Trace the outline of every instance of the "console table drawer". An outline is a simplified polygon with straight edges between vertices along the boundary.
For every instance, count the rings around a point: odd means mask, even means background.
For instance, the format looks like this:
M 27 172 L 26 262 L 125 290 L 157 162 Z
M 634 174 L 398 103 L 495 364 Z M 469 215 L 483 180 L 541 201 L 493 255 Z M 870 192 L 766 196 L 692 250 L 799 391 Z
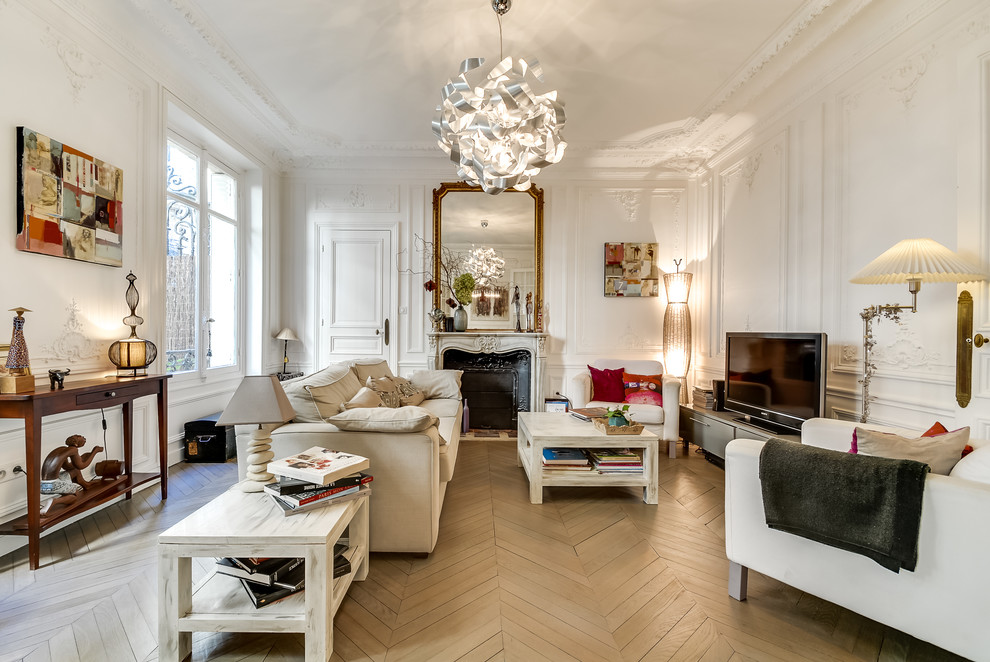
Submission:
M 103 404 L 110 406 L 124 402 L 141 396 L 150 394 L 146 387 L 137 385 L 131 386 L 109 385 L 105 390 L 89 393 L 81 394 L 76 397 L 76 405 L 81 407 L 96 404 Z

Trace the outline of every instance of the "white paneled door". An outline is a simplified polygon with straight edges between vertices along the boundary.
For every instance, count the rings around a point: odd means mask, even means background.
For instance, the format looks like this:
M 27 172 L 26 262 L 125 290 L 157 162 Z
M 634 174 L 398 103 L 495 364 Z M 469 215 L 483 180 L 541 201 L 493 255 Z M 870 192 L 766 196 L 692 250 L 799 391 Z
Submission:
M 353 358 L 378 357 L 388 361 L 391 366 L 395 366 L 395 341 L 392 335 L 395 292 L 391 229 L 376 229 L 358 230 L 324 226 L 319 228 L 320 254 L 317 293 L 319 311 L 319 349 L 320 365 Z

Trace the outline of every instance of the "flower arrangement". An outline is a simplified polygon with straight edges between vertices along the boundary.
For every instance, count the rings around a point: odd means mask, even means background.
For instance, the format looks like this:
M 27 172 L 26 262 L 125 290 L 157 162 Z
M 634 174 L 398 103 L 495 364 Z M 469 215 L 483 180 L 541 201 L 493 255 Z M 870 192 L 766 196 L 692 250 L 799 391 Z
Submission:
M 454 297 L 458 303 L 464 306 L 470 304 L 472 300 L 472 296 L 476 283 L 474 276 L 470 273 L 465 272 L 454 279 L 453 284 Z
M 626 426 L 632 424 L 632 416 L 629 412 L 629 404 L 625 404 L 621 406 L 612 407 L 608 407 L 606 417 L 608 426 Z

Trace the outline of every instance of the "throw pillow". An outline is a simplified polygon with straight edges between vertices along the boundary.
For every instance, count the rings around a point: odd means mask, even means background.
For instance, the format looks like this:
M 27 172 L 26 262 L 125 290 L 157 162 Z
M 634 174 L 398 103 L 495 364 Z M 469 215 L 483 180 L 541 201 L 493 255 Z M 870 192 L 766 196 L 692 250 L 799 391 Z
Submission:
M 421 389 L 427 399 L 461 399 L 460 388 L 463 371 L 457 370 L 421 370 L 413 373 L 410 379 L 412 384 Z
M 929 464 L 933 473 L 944 475 L 948 475 L 956 463 L 960 461 L 960 455 L 969 438 L 970 431 L 968 427 L 938 435 L 913 439 L 891 433 L 887 433 L 856 427 L 859 454 L 891 458 L 915 460 Z
M 349 366 L 341 364 L 333 364 L 324 369 L 312 374 L 297 379 L 286 381 L 281 384 L 296 414 L 293 420 L 297 422 L 304 422 L 321 423 L 323 419 L 310 392 L 306 387 L 311 386 L 315 387 L 331 384 L 340 380 L 351 373 Z M 361 387 L 359 382 L 353 392 L 355 392 Z M 348 394 L 348 398 L 354 393 Z
M 954 478 L 959 478 L 987 484 L 990 484 L 990 445 L 985 445 L 969 453 L 954 466 L 949 475 Z
M 391 408 L 396 408 L 401 406 L 401 396 L 396 386 L 389 377 L 382 377 L 378 378 L 368 377 L 366 383 L 366 387 L 371 389 L 379 395 L 382 405 Z
M 342 430 L 355 431 L 382 432 L 419 432 L 437 424 L 439 419 L 426 409 L 421 407 L 410 406 L 395 409 L 385 408 L 354 408 L 331 417 L 326 420 Z
M 632 374 L 623 372 L 624 403 L 643 404 L 662 406 L 662 374 L 652 375 L 644 375 Z
M 400 394 L 400 406 L 416 406 L 421 404 L 425 399 L 425 395 L 422 390 L 415 386 L 407 379 L 400 377 L 393 377 L 392 380 Z
M 350 399 L 360 390 L 361 386 L 356 377 L 348 370 L 341 375 L 340 379 L 328 384 L 318 385 L 308 384 L 303 387 L 309 394 L 320 415 L 320 421 L 339 412 L 342 404 Z
M 588 368 L 590 372 L 592 381 L 592 400 L 618 403 L 624 400 L 625 395 L 622 376 L 625 373 L 623 368 L 611 370 L 607 369 L 599 370 L 589 365 Z
M 940 422 L 936 421 L 928 430 L 921 435 L 923 437 L 930 437 L 948 432 L 948 431 Z M 858 442 L 856 432 L 854 428 L 851 446 L 848 452 L 854 454 L 858 454 Z M 972 447 L 967 445 L 962 452 L 961 456 L 964 457 L 967 453 L 972 451 Z
M 382 399 L 378 393 L 371 389 L 365 386 L 360 389 L 350 400 L 342 404 L 341 411 L 357 408 L 371 408 L 383 406 Z
M 366 383 L 368 378 L 392 377 L 393 375 L 386 361 L 375 359 L 359 359 L 349 362 L 350 368 L 362 384 Z

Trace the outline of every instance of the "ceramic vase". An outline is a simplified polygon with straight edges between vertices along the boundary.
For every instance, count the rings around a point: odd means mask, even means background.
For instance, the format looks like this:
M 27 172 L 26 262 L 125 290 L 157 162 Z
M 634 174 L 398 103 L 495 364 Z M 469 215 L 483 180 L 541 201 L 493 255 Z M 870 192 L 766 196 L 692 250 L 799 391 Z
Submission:
M 461 305 L 454 309 L 453 314 L 453 322 L 454 330 L 458 332 L 462 332 L 466 331 L 468 324 L 468 315 L 465 307 Z

